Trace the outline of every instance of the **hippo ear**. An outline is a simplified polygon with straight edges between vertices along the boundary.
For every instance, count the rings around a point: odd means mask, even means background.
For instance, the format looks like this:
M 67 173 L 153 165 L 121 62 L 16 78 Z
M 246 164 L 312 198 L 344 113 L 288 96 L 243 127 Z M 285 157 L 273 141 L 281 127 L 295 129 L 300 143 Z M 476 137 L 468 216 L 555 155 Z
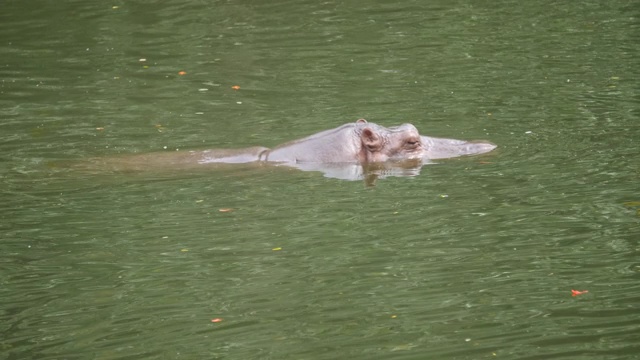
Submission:
M 360 120 L 359 118 L 356 122 L 356 124 L 362 124 L 367 123 L 367 120 L 362 118 Z
M 380 136 L 374 131 L 368 127 L 362 130 L 361 135 L 361 140 L 363 144 L 367 149 L 371 151 L 375 151 L 379 150 L 382 146 L 382 140 Z

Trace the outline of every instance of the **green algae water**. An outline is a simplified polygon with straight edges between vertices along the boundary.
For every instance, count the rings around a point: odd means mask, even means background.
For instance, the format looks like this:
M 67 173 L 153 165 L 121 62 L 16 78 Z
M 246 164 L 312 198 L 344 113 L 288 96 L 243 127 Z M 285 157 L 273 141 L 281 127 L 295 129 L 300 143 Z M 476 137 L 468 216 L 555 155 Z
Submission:
M 355 2 L 163 1 L 117 2 L 36 0 L 4 2 L 0 20 L 0 359 L 632 359 L 640 352 L 640 189 L 639 6 L 632 1 L 532 2 L 498 1 L 379 1 Z M 146 172 L 81 172 L 66 164 L 96 158 L 191 149 L 277 145 L 360 118 L 388 126 L 412 122 L 424 135 L 494 142 L 500 147 L 488 155 L 447 160 L 423 167 L 419 176 L 380 178 L 375 184 L 326 178 L 320 173 L 278 168 L 233 168 L 214 171 L 173 171 L 169 166 Z M 572 297 L 572 290 L 589 291 Z

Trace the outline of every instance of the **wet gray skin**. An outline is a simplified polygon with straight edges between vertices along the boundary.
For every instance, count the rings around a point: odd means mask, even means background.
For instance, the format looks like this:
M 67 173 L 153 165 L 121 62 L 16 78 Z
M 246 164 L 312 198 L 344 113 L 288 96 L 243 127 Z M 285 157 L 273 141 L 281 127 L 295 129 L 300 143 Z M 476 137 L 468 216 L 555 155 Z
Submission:
M 423 159 L 427 162 L 430 160 L 443 159 L 457 157 L 467 155 L 472 155 L 485 153 L 491 151 L 497 147 L 495 144 L 484 141 L 468 141 L 452 139 L 421 136 L 421 145 L 423 149 Z
M 415 126 L 407 124 L 389 128 L 361 119 L 354 123 L 350 123 L 297 140 L 283 144 L 273 149 L 256 147 L 242 150 L 211 150 L 202 152 L 202 157 L 198 162 L 203 164 L 219 162 L 224 163 L 238 163 L 258 161 L 273 162 L 285 164 L 318 163 L 362 164 L 371 163 L 398 162 L 408 160 L 420 160 L 427 163 L 431 160 L 485 153 L 495 149 L 497 145 L 487 142 L 471 142 L 460 140 L 421 136 Z
M 159 168 L 173 170 L 232 166 L 224 164 L 271 165 L 293 167 L 305 171 L 320 171 L 327 177 L 351 180 L 384 178 L 390 176 L 417 176 L 422 166 L 429 163 L 433 160 L 485 153 L 495 149 L 496 145 L 486 142 L 471 142 L 460 140 L 422 136 L 411 123 L 389 128 L 361 119 L 356 121 L 269 149 L 264 147 L 255 147 L 236 149 L 219 149 L 145 154 L 94 160 L 93 164 L 115 171 L 136 171 Z

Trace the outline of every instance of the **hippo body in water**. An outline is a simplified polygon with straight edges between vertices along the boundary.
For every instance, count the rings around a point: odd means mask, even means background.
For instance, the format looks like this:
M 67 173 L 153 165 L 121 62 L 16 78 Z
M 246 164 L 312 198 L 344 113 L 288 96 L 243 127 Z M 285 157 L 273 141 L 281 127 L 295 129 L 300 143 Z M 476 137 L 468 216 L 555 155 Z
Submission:
M 234 150 L 206 150 L 201 152 L 202 156 L 198 163 L 238 163 L 258 161 L 279 163 L 283 164 L 314 163 L 355 163 L 362 164 L 369 163 L 400 162 L 410 160 L 420 160 L 426 162 L 432 160 L 484 153 L 493 150 L 497 146 L 487 142 L 470 142 L 459 140 L 421 136 L 415 126 L 408 124 L 387 128 L 360 118 L 357 122 L 346 124 L 334 129 L 323 131 L 308 137 L 286 143 L 272 149 L 262 147 Z
M 125 170 L 139 170 L 156 164 L 172 168 L 230 164 L 269 164 L 292 167 L 307 171 L 321 171 L 328 177 L 352 180 L 363 179 L 372 174 L 376 177 L 395 176 L 416 176 L 423 165 L 438 159 L 485 153 L 495 149 L 496 145 L 486 142 L 471 142 L 460 140 L 422 136 L 411 123 L 389 128 L 361 119 L 354 123 L 350 123 L 297 140 L 286 143 L 271 149 L 263 147 L 255 147 L 240 149 L 220 149 L 137 155 L 119 158 L 118 167 Z

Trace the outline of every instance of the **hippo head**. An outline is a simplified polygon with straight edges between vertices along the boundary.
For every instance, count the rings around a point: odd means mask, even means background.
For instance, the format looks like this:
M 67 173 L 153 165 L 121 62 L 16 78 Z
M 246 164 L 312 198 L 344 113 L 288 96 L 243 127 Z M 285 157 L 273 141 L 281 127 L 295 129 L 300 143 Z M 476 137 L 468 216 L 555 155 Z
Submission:
M 423 157 L 424 150 L 422 146 L 421 136 L 416 128 L 411 124 L 403 124 L 399 126 L 387 128 L 373 123 L 368 123 L 365 119 L 360 119 L 356 123 L 362 146 L 361 148 L 360 159 L 362 163 L 396 161 L 401 161 L 419 159 Z
M 420 159 L 426 164 L 433 160 L 486 153 L 496 148 L 495 144 L 485 141 L 470 141 L 422 136 L 412 124 L 405 124 L 395 127 L 387 128 L 361 119 L 356 122 L 361 143 L 361 152 L 359 158 L 362 163 L 373 162 L 398 161 L 412 161 Z

